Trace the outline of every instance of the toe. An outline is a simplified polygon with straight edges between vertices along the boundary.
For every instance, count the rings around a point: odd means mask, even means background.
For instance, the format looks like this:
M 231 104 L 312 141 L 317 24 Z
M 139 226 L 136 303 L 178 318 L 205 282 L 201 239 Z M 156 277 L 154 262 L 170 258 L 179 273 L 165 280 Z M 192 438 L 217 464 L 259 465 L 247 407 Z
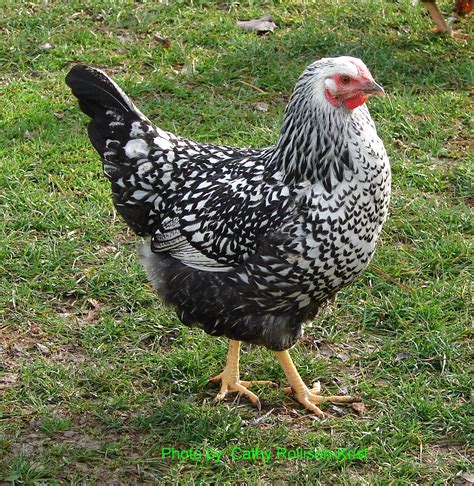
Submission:
M 261 380 L 247 381 L 243 380 L 239 382 L 241 383 L 240 384 L 247 388 L 253 385 L 266 385 L 272 387 L 278 387 L 278 384 L 275 383 L 267 380 Z
M 456 40 L 459 41 L 466 41 L 469 37 L 468 35 L 463 33 L 459 31 L 452 31 L 451 33 L 451 37 Z
M 224 399 L 227 394 L 228 389 L 221 389 L 221 390 L 216 396 L 213 401 L 215 403 L 220 401 Z
M 324 414 L 316 405 L 323 403 L 352 403 L 359 400 L 359 397 L 355 396 L 323 396 L 319 394 L 320 390 L 319 383 L 316 383 L 311 391 L 307 388 L 299 390 L 295 395 L 296 400 L 310 410 L 320 417 L 326 416 L 330 418 L 330 414 Z
M 260 411 L 261 408 L 261 404 L 259 398 L 254 393 L 249 390 L 243 385 L 239 383 L 237 383 L 232 385 L 232 390 L 238 392 L 240 396 L 241 395 L 245 395 Z
M 322 403 L 351 403 L 356 402 L 359 398 L 356 396 L 349 396 L 351 395 L 343 396 L 324 396 L 309 392 L 307 398 L 313 403 L 319 404 Z
M 323 412 L 315 405 L 310 401 L 306 399 L 300 402 L 304 407 L 312 412 L 317 416 L 320 418 L 324 418 L 325 416 L 324 412 Z
M 221 381 L 223 377 L 223 373 L 221 373 L 215 376 L 210 378 L 209 381 L 212 382 L 216 382 Z
M 339 403 L 351 403 L 355 402 L 360 398 L 356 396 L 346 395 L 348 396 L 330 396 L 324 397 L 324 401 L 326 402 Z

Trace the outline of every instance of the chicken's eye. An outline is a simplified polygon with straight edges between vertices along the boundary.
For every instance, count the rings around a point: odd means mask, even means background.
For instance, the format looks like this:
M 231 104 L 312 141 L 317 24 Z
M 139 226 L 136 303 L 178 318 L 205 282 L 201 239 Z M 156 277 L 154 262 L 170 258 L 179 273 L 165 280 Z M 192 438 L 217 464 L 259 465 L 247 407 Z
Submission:
M 351 80 L 350 76 L 344 75 L 340 77 L 340 82 L 345 85 L 349 84 Z

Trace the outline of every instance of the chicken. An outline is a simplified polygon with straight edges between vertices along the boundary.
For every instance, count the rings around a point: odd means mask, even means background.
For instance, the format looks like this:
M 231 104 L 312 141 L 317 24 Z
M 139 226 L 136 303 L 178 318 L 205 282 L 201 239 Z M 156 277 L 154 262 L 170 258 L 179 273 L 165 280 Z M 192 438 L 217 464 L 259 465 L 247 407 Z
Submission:
M 468 37 L 460 32 L 452 30 L 451 25 L 457 20 L 459 16 L 469 15 L 472 11 L 474 6 L 474 0 L 456 0 L 450 17 L 446 21 L 438 8 L 435 0 L 421 0 L 437 27 L 433 29 L 433 32 L 448 34 L 455 39 L 464 40 Z
M 81 108 L 91 119 L 88 128 L 90 140 L 102 159 L 104 172 L 111 183 L 114 205 L 129 226 L 139 235 L 149 238 L 139 251 L 146 272 L 161 298 L 174 308 L 183 324 L 198 326 L 211 336 L 225 336 L 231 340 L 225 370 L 212 380 L 222 382 L 217 401 L 232 391 L 246 396 L 259 407 L 259 398 L 247 388 L 253 383 L 240 380 L 239 367 L 240 342 L 254 343 L 272 350 L 285 373 L 292 391 L 300 403 L 319 416 L 324 415 L 317 405 L 324 402 L 346 403 L 355 400 L 352 396 L 322 396 L 318 387 L 309 390 L 295 368 L 288 351 L 303 334 L 303 324 L 315 317 L 321 307 L 334 297 L 337 291 L 357 278 L 370 261 L 388 210 L 391 178 L 388 158 L 365 103 L 369 96 L 385 93 L 361 60 L 350 57 L 323 58 L 308 66 L 299 79 L 286 109 L 280 135 L 274 146 L 262 149 L 237 148 L 192 142 L 154 126 L 111 79 L 100 70 L 82 65 L 73 66 L 66 79 Z

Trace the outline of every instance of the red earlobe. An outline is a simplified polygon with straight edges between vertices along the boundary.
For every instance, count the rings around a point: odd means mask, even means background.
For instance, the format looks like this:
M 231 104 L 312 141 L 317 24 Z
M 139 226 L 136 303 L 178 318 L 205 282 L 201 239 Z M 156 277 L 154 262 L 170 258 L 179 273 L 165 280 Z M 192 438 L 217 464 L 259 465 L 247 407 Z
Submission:
M 334 106 L 339 107 L 341 104 L 338 100 L 331 95 L 328 89 L 325 90 L 325 95 L 329 103 L 333 105 Z

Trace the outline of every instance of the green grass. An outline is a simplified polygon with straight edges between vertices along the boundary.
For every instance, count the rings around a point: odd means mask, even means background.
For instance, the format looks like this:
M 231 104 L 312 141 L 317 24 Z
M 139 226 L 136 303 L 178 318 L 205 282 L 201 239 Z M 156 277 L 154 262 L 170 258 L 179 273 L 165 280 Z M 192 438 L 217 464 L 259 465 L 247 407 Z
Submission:
M 299 484 L 447 484 L 470 470 L 472 367 L 469 360 L 469 267 L 472 263 L 472 142 L 469 138 L 473 63 L 467 46 L 429 34 L 430 20 L 409 1 L 302 2 L 238 2 L 170 1 L 168 6 L 155 2 L 11 2 L 3 6 L 0 21 L 0 205 L 3 215 L 0 234 L 0 481 L 18 484 L 149 484 L 154 482 L 249 483 L 282 479 Z M 257 388 L 264 408 L 260 414 L 245 401 L 210 404 L 218 389 L 207 378 L 223 369 L 227 340 L 211 338 L 198 330 L 188 330 L 156 299 L 135 256 L 135 238 L 115 213 L 97 155 L 86 138 L 85 121 L 63 80 L 72 62 L 90 63 L 109 69 L 147 115 L 164 128 L 199 141 L 254 146 L 271 145 L 277 136 L 285 104 L 299 73 L 315 58 L 344 54 L 360 56 L 390 96 L 369 101 L 371 112 L 391 158 L 394 184 L 391 213 L 373 264 L 403 285 L 397 285 L 369 269 L 356 284 L 341 291 L 335 304 L 321 313 L 292 353 L 305 381 L 321 380 L 324 392 L 360 393 L 367 410 L 360 416 L 346 408 L 339 418 L 317 421 L 277 389 Z M 367 461 L 231 460 L 231 448 L 368 448 Z M 284 382 L 284 377 L 270 351 L 243 347 L 242 377 Z M 224 450 L 221 462 L 161 459 L 162 447 Z M 255 18 L 269 11 L 279 26 L 272 36 L 259 37 L 240 31 L 234 20 Z M 165 50 L 152 36 L 156 32 L 171 39 L 171 47 Z M 255 109 L 258 101 L 269 104 L 267 113 Z M 472 36 L 472 28 L 467 21 L 462 29 Z M 445 0 L 440 6 L 447 12 L 451 3 Z M 53 49 L 41 48 L 48 41 Z

